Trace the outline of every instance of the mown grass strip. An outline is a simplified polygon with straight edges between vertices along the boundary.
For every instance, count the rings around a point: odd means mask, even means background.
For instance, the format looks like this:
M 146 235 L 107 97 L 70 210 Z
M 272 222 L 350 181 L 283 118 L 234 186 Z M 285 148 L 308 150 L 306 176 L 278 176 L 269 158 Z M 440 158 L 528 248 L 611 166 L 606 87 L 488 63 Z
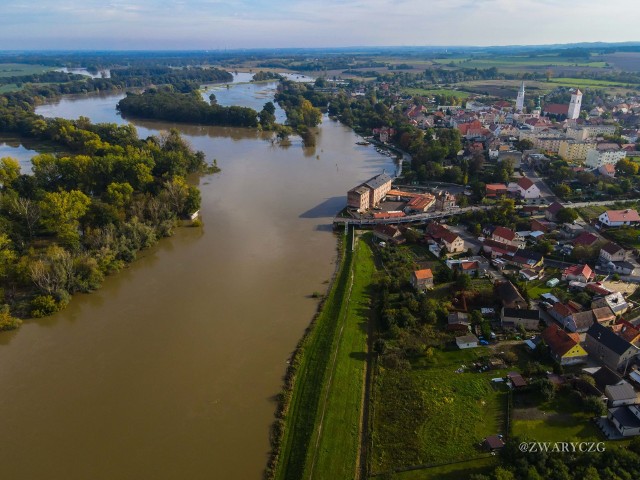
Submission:
M 284 419 L 284 432 L 279 447 L 279 452 L 276 462 L 274 478 L 297 480 L 302 479 L 308 449 L 315 425 L 318 408 L 328 364 L 337 332 L 337 327 L 342 303 L 347 292 L 352 260 L 350 249 L 346 249 L 343 241 L 342 245 L 341 265 L 321 311 L 301 343 L 294 358 L 296 365 L 291 396 Z M 266 477 L 270 477 L 268 469 Z
M 325 415 L 319 415 L 318 422 L 307 457 L 307 464 L 303 478 L 321 479 L 356 478 L 356 471 L 360 440 L 361 420 L 367 349 L 367 324 L 369 320 L 372 293 L 371 289 L 375 268 L 372 251 L 367 242 L 360 240 L 357 245 L 352 266 L 353 281 L 341 306 L 338 342 L 335 359 L 329 366 L 327 387 L 326 404 L 320 406 L 320 411 Z

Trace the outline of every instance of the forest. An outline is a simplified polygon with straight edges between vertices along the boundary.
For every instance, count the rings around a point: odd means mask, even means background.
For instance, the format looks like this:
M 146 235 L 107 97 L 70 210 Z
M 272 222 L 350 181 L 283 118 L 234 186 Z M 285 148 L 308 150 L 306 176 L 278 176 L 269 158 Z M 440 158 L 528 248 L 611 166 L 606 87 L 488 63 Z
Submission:
M 248 127 L 253 128 L 258 126 L 258 112 L 250 108 L 237 106 L 223 107 L 214 102 L 208 104 L 203 100 L 198 91 L 186 93 L 175 92 L 172 88 L 151 88 L 140 94 L 130 93 L 118 103 L 118 109 L 122 114 L 136 117 L 206 125 L 223 126 Z
M 46 119 L 33 113 L 34 98 L 22 92 L 0 97 L 0 131 L 14 133 L 52 143 L 64 154 L 39 154 L 32 159 L 32 174 L 23 173 L 15 158 L 0 159 L 0 329 L 17 328 L 22 318 L 46 316 L 65 307 L 74 293 L 92 291 L 99 287 L 105 276 L 118 270 L 135 259 L 138 252 L 152 245 L 160 238 L 170 235 L 180 219 L 198 210 L 200 205 L 200 191 L 185 180 L 190 173 L 218 170 L 207 165 L 203 152 L 194 152 L 175 130 L 142 140 L 132 125 L 94 124 L 82 116 L 78 120 Z

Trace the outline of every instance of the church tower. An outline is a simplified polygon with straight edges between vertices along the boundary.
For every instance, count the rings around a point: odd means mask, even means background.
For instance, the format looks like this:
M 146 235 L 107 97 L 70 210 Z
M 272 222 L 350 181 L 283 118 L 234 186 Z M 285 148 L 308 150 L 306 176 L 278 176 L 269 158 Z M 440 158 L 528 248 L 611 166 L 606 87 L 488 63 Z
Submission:
M 571 99 L 569 104 L 567 118 L 570 119 L 575 119 L 579 118 L 581 107 L 582 93 L 578 88 L 575 93 L 571 95 Z
M 525 88 L 524 83 L 523 81 L 521 87 L 518 92 L 516 102 L 516 112 L 523 112 L 524 108 L 524 104 Z

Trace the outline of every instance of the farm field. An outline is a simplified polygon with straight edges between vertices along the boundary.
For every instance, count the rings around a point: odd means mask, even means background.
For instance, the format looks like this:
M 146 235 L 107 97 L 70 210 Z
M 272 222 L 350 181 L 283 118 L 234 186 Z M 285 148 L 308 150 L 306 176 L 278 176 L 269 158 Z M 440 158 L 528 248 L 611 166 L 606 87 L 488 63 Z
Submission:
M 462 99 L 470 97 L 470 93 L 458 90 L 448 89 L 433 89 L 411 88 L 404 88 L 403 92 L 413 96 L 423 96 L 446 95 L 451 96 Z
M 44 73 L 54 69 L 51 67 L 40 65 L 21 64 L 11 63 L 0 63 L 0 77 L 4 77 L 21 76 L 37 74 Z

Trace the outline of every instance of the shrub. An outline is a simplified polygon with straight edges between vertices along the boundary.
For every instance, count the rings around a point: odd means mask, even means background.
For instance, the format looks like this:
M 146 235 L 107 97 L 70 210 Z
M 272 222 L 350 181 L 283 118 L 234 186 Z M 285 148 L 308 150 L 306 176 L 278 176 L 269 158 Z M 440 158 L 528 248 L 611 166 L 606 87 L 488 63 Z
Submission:
M 9 305 L 3 305 L 0 309 L 0 331 L 4 331 L 16 329 L 20 326 L 22 322 L 20 319 L 14 317 L 10 314 Z
M 34 298 L 31 302 L 31 316 L 35 318 L 39 318 L 47 316 L 60 310 L 60 306 L 54 297 L 50 295 L 41 295 Z

